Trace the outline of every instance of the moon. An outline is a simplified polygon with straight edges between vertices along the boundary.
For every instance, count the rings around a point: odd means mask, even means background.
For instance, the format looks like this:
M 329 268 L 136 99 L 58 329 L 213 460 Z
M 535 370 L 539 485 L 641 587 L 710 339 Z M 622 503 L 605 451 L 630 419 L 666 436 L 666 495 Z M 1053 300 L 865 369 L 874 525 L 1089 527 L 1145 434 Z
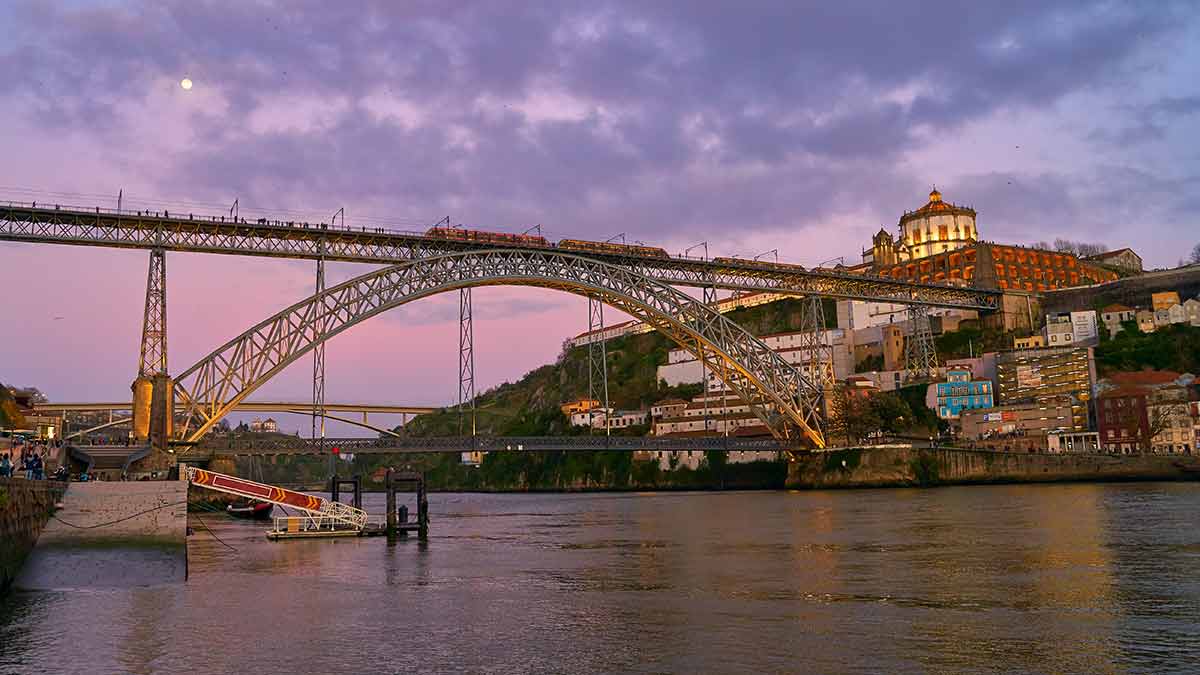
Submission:
M 191 79 L 185 77 L 180 81 L 180 85 L 183 90 L 191 90 L 193 86 L 193 83 Z

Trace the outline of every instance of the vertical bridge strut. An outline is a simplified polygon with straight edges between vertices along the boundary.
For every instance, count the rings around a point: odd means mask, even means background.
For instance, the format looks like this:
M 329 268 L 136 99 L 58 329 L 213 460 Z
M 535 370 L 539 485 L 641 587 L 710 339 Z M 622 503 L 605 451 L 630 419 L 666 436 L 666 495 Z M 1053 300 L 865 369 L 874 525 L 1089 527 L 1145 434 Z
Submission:
M 939 365 L 930 325 L 929 316 L 929 307 L 924 305 L 909 305 L 907 313 L 911 331 L 905 350 L 906 371 L 905 376 L 906 382 L 914 382 L 927 380 L 935 376 Z
M 174 385 L 169 376 L 167 352 L 166 277 L 165 248 L 152 248 L 150 254 L 143 319 L 142 341 L 140 346 L 138 375 L 132 386 L 133 400 L 133 418 L 132 437 L 138 442 L 149 440 L 153 447 L 165 450 L 171 436 L 174 406 Z
M 609 397 L 607 375 L 607 352 L 604 332 L 603 302 L 597 298 L 588 295 L 589 333 L 592 337 L 588 346 L 588 381 L 589 433 L 593 432 L 595 411 L 592 402 L 599 400 L 605 410 L 604 423 L 606 436 L 611 434 L 611 413 L 609 409 Z
M 473 344 L 473 310 L 471 288 L 461 288 L 459 294 L 459 379 L 458 396 L 459 418 L 459 436 L 466 435 L 466 414 L 470 415 L 469 431 L 472 438 L 476 435 L 477 425 L 475 396 L 475 368 Z
M 313 350 L 313 357 L 312 422 L 311 436 L 317 444 L 318 452 L 324 453 L 325 423 L 325 351 L 324 326 L 318 326 L 317 331 L 319 338 Z M 322 294 L 325 290 L 325 262 L 323 258 L 318 258 L 316 262 L 316 296 Z M 329 470 L 331 476 L 335 474 L 335 459 L 331 454 L 329 462 Z
M 151 249 L 144 310 L 143 327 L 139 363 L 139 376 L 148 377 L 167 374 L 166 295 L 166 281 L 165 250 L 160 248 Z

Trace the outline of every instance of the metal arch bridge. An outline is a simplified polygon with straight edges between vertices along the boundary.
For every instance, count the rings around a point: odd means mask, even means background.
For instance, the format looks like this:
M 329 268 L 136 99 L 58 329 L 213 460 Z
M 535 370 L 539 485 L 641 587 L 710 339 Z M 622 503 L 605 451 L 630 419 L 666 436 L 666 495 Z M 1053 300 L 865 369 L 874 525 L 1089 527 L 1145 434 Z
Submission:
M 819 408 L 822 392 L 770 347 L 708 305 L 663 282 L 594 259 L 552 250 L 515 248 L 464 252 L 416 259 L 368 273 L 328 289 L 279 312 L 231 340 L 182 373 L 175 379 L 174 394 L 184 408 L 184 420 L 177 430 L 179 439 L 193 444 L 246 397 L 288 365 L 342 331 L 394 307 L 443 292 L 485 285 L 520 285 L 556 289 L 599 300 L 655 327 L 682 347 L 715 366 L 714 371 L 734 395 L 747 402 L 776 438 L 793 445 L 803 443 L 824 448 Z
M 272 225 L 265 219 L 251 223 L 207 217 L 170 217 L 139 212 L 71 207 L 40 207 L 24 203 L 0 202 L 0 240 L 23 242 L 243 255 L 267 257 L 386 264 L 462 251 L 502 248 L 533 250 L 558 250 L 551 245 L 544 247 L 451 240 L 415 233 L 366 228 L 359 230 L 307 224 Z M 675 286 L 711 288 L 744 292 L 771 292 L 785 295 L 832 297 L 931 306 L 956 307 L 989 312 L 999 310 L 1000 292 L 940 284 L 919 284 L 871 275 L 824 270 L 804 270 L 748 260 L 708 260 L 684 257 L 657 257 L 632 253 L 572 252 L 627 269 L 652 279 Z

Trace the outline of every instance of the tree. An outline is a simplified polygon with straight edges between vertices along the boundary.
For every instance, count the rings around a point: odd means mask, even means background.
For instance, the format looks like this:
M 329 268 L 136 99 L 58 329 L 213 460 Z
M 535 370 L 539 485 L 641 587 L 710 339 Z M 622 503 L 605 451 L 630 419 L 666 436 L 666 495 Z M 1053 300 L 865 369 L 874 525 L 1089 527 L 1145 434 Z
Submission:
M 1189 260 L 1191 264 L 1200 264 L 1200 243 L 1197 243 L 1192 250 L 1190 254 Z
M 846 446 L 850 446 L 882 429 L 882 421 L 876 413 L 867 397 L 851 394 L 849 388 L 840 384 L 829 396 L 829 411 L 827 429 L 831 439 L 842 437 Z
M 1108 246 L 1102 243 L 1086 242 L 1078 242 L 1061 238 L 1057 238 L 1054 242 L 1053 247 L 1055 251 L 1062 253 L 1067 253 L 1082 257 L 1097 255 L 1109 251 Z M 1044 243 L 1040 241 L 1039 246 Z
M 25 420 L 19 411 L 13 398 L 7 387 L 0 383 L 0 427 L 17 428 L 22 428 L 25 424 Z

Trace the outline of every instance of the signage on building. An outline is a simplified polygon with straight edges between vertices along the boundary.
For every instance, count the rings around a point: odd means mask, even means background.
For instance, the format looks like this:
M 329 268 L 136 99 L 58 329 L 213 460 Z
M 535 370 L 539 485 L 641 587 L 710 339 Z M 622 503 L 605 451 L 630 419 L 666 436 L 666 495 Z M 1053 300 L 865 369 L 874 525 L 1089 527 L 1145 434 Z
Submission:
M 1040 387 L 1042 384 L 1042 379 L 1040 371 L 1040 366 L 1034 365 L 1018 365 L 1016 369 L 1016 376 L 1018 387 Z

